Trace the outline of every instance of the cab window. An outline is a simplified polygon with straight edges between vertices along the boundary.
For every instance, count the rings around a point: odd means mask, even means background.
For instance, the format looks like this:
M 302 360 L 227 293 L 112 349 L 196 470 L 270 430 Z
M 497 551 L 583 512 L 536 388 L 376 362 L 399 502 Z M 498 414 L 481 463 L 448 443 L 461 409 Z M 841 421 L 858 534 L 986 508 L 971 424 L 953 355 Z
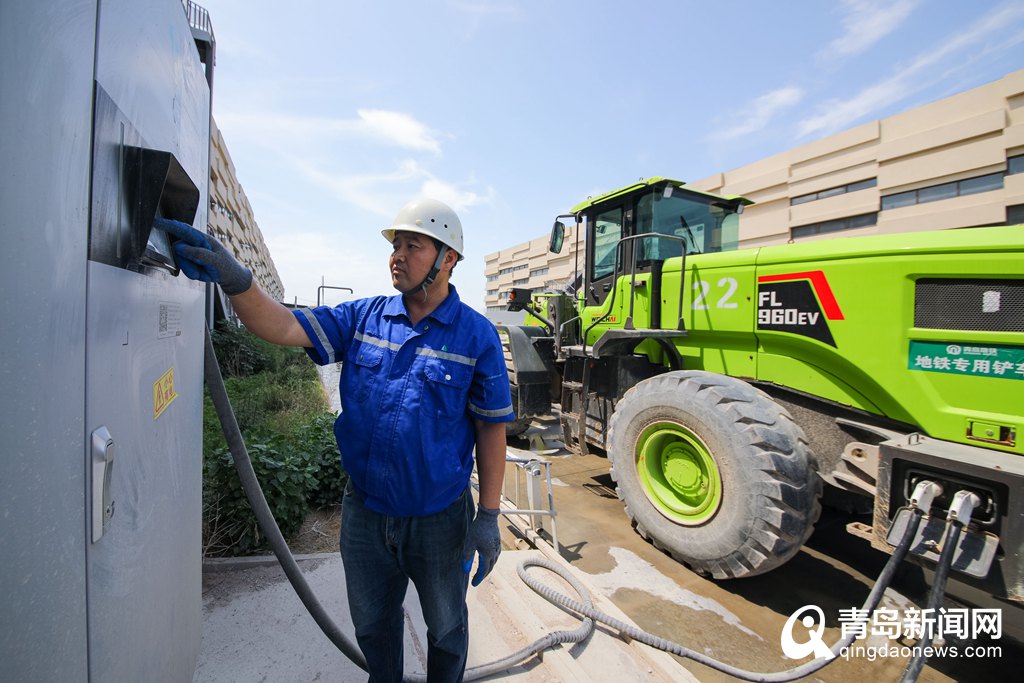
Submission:
M 593 218 L 594 230 L 591 276 L 591 283 L 613 274 L 615 266 L 615 258 L 616 246 L 623 235 L 623 209 L 619 207 L 598 214 Z
M 738 239 L 738 217 L 733 209 L 720 205 L 711 198 L 674 188 L 669 191 L 661 190 L 646 194 L 638 200 L 636 214 L 637 234 L 651 232 L 685 239 L 687 255 L 736 249 Z M 651 238 L 642 240 L 639 262 L 661 261 L 681 255 L 682 244 L 678 241 Z

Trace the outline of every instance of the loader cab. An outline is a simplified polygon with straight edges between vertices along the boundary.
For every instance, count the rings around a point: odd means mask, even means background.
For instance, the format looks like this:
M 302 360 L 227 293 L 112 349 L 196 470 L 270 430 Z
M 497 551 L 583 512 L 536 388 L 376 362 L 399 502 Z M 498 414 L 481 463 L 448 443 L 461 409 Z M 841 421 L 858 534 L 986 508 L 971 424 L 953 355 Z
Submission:
M 738 233 L 739 213 L 742 205 L 668 184 L 663 188 L 643 193 L 636 199 L 635 218 L 635 234 L 653 233 L 681 238 L 683 242 L 651 238 L 640 240 L 640 252 L 637 260 L 647 266 L 654 261 L 661 261 L 681 255 L 681 247 L 684 243 L 687 255 L 735 250 L 738 246 Z
M 662 178 L 652 178 L 591 199 L 573 208 L 578 227 L 586 237 L 585 264 L 585 306 L 597 306 L 603 304 L 619 276 L 659 271 L 667 259 L 700 254 L 738 249 L 739 215 L 744 205 L 752 202 L 740 197 L 721 197 L 685 188 L 681 181 Z M 552 232 L 551 247 L 560 246 L 565 227 L 557 221 Z

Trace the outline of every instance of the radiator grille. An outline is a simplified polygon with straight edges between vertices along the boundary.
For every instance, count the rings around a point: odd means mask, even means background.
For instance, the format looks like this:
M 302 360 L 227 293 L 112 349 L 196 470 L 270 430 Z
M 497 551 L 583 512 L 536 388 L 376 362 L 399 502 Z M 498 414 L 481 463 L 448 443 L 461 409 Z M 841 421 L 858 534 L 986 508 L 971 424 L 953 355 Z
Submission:
M 943 279 L 933 278 L 916 281 L 914 323 L 917 328 L 979 331 L 1024 332 L 1024 279 Z

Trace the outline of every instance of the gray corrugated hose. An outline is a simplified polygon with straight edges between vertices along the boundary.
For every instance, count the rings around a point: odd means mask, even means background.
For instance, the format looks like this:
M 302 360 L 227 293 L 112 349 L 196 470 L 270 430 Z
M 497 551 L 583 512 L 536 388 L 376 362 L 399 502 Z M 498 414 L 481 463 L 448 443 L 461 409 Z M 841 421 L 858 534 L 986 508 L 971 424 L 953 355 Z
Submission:
M 630 638 L 678 656 L 690 659 L 743 680 L 768 683 L 779 683 L 807 676 L 835 660 L 819 658 L 788 670 L 772 673 L 750 672 L 719 661 L 678 644 L 661 638 L 618 620 L 596 609 L 587 590 L 577 579 L 555 563 L 544 559 L 529 559 L 519 565 L 518 573 L 522 580 L 541 596 L 579 615 L 583 622 L 576 630 L 553 632 L 521 650 L 496 661 L 467 669 L 465 680 L 472 681 L 502 672 L 545 650 L 561 643 L 586 641 L 592 633 L 595 621 L 600 621 Z M 365 660 L 357 645 L 343 633 L 326 612 L 306 582 L 271 513 L 254 471 L 227 395 L 208 329 L 205 338 L 205 379 L 244 490 L 262 531 L 298 596 L 325 635 L 347 658 L 366 671 Z M 868 614 L 876 608 L 897 567 L 906 555 L 922 516 L 921 510 L 915 510 L 904 536 L 879 576 L 860 613 Z M 580 596 L 577 601 L 542 584 L 526 571 L 531 566 L 544 568 L 557 574 L 570 584 Z M 836 656 L 856 638 L 855 628 L 852 632 L 831 647 Z M 412 683 L 426 681 L 426 675 L 414 674 L 405 678 Z

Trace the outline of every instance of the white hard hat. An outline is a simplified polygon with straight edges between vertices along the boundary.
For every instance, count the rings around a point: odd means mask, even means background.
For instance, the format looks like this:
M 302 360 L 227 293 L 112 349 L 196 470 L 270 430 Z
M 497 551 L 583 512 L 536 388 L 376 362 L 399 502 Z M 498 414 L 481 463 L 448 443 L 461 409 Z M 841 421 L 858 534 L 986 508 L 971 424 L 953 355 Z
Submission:
M 423 234 L 436 239 L 457 253 L 459 260 L 463 260 L 463 233 L 461 223 L 455 212 L 448 206 L 440 201 L 428 198 L 421 198 L 409 202 L 399 211 L 390 228 L 381 231 L 387 242 L 393 242 L 396 232 L 405 231 Z

